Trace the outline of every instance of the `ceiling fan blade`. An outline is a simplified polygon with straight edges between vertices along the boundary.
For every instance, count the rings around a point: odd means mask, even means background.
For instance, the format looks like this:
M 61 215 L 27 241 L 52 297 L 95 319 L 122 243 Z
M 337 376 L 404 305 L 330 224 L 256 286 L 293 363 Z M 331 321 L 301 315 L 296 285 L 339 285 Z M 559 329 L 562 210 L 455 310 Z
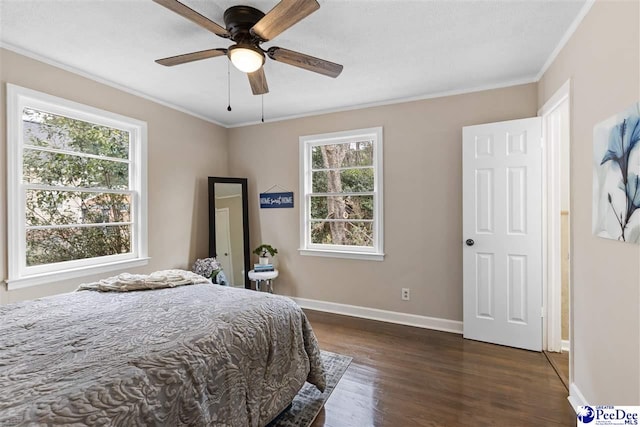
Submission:
M 317 10 L 320 6 L 317 0 L 282 0 L 252 27 L 251 32 L 265 41 L 271 40 L 284 31 Z
M 160 59 L 156 60 L 155 62 L 161 65 L 168 66 L 172 66 L 186 63 L 200 60 L 210 58 L 226 55 L 228 49 L 217 48 L 219 49 L 212 49 L 189 53 Z
M 180 15 L 186 18 L 208 30 L 221 37 L 229 39 L 230 35 L 225 28 L 207 18 L 185 5 L 176 0 L 152 0 L 155 2 Z
M 256 95 L 260 95 L 265 94 L 269 92 L 267 83 L 266 78 L 263 67 L 262 67 L 256 71 L 251 73 L 247 73 L 253 94 Z
M 272 47 L 268 49 L 267 53 L 270 58 L 276 61 L 281 62 L 334 78 L 338 77 L 343 70 L 343 66 L 339 64 L 317 58 L 301 53 L 278 47 Z

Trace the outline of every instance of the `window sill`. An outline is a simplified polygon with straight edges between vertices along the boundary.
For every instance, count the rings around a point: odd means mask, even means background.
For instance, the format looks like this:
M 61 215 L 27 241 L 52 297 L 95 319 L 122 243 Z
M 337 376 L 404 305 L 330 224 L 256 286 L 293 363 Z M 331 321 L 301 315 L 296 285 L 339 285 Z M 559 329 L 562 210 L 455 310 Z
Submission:
M 110 263 L 90 266 L 40 274 L 14 279 L 5 280 L 8 291 L 49 283 L 61 281 L 73 278 L 103 273 L 111 271 L 143 266 L 148 264 L 150 257 L 144 257 L 129 260 L 112 262 Z
M 383 261 L 385 254 L 383 253 L 358 252 L 344 251 L 322 250 L 317 249 L 299 249 L 299 254 L 306 256 L 313 256 L 326 257 L 348 259 L 364 260 L 373 261 Z

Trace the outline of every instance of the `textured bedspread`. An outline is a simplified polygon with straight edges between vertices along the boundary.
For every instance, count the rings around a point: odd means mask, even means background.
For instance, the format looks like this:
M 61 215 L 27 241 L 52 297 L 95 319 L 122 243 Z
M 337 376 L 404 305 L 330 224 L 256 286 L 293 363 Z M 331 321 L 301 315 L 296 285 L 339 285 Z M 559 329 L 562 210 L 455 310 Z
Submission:
M 172 288 L 124 293 L 85 291 L 0 307 L 0 426 L 44 424 L 146 426 L 211 425 L 216 426 L 263 426 L 285 408 L 306 380 L 323 390 L 324 374 L 316 340 L 303 312 L 288 298 L 208 284 L 198 284 Z

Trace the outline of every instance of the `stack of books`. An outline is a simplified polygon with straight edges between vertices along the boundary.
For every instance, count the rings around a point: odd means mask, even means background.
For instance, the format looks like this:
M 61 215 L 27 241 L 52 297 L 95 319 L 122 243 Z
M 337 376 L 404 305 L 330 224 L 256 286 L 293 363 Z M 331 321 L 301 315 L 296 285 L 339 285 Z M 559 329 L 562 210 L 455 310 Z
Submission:
M 254 270 L 256 273 L 261 272 L 271 272 L 275 271 L 273 264 L 254 264 Z

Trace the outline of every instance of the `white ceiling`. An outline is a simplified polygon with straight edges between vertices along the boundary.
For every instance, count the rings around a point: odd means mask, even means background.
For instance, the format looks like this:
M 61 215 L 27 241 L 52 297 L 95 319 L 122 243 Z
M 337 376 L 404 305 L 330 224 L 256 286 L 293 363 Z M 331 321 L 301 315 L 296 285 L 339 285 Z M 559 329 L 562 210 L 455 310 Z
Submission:
M 345 70 L 336 80 L 268 59 L 265 67 L 270 93 L 264 96 L 265 121 L 357 106 L 534 81 L 585 5 L 585 0 L 465 1 L 448 0 L 424 1 L 378 0 L 320 0 L 319 10 L 262 47 L 279 46 L 343 64 Z M 42 57 L 226 126 L 260 122 L 262 97 L 252 95 L 246 76 L 231 65 L 231 112 L 227 112 L 227 59 L 222 57 L 171 67 L 156 65 L 154 59 L 216 47 L 227 47 L 231 42 L 218 37 L 150 0 L 0 0 L 0 40 L 5 47 Z M 267 12 L 278 0 L 184 0 L 185 4 L 223 26 L 223 11 L 233 5 L 246 4 Z

